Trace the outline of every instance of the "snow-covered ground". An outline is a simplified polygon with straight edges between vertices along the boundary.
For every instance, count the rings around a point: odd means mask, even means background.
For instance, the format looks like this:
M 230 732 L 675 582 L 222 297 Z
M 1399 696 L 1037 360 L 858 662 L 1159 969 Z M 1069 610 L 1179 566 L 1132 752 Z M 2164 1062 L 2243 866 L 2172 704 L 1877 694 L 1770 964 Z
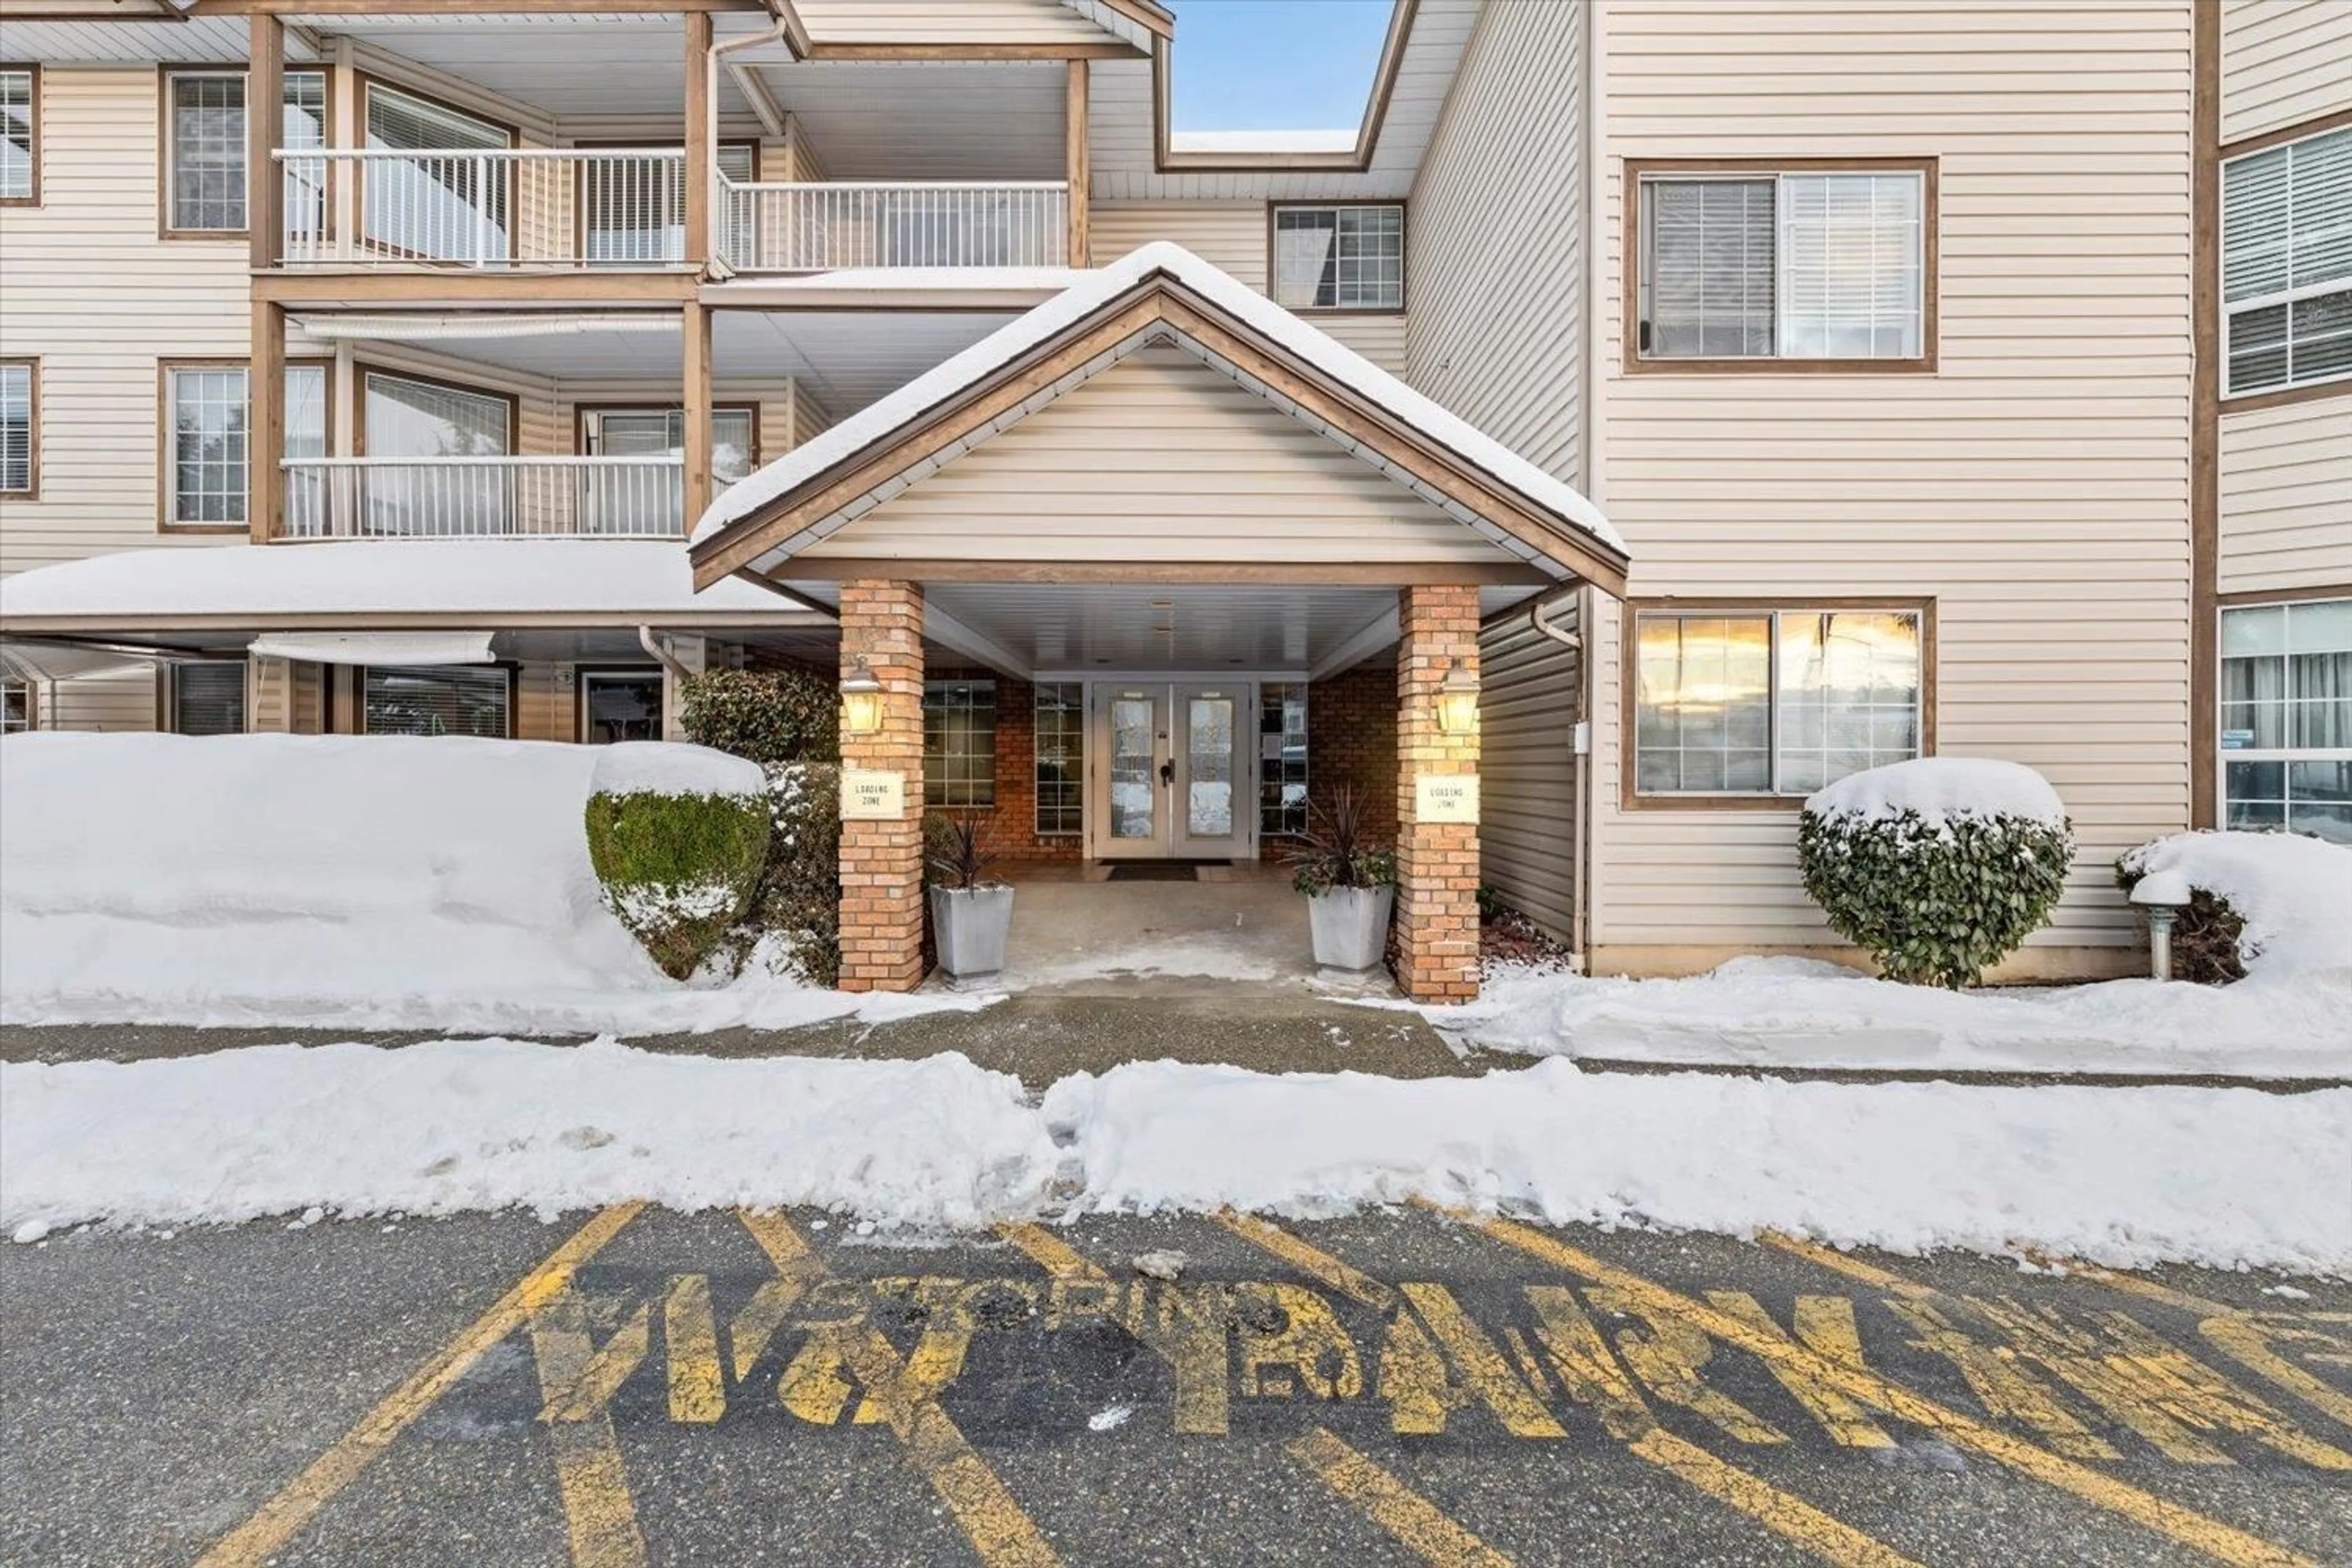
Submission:
M 604 905 L 587 850 L 582 815 L 599 767 L 628 767 L 630 778 L 720 780 L 757 773 L 748 763 L 685 747 L 604 748 L 471 739 L 46 733 L 9 736 L 0 754 L 0 1023 L 130 1023 L 530 1033 L 699 1031 L 733 1026 L 780 1027 L 851 1014 L 876 1019 L 971 1000 L 847 996 L 755 970 L 730 984 L 682 985 L 667 978 Z
M 1765 1227 L 1899 1250 L 2038 1248 L 2126 1267 L 2168 1259 L 2335 1272 L 2352 1268 L 2352 1089 L 2282 1097 L 2248 1089 L 2094 1089 L 1796 1084 L 1705 1075 L 1591 1075 L 1557 1059 L 1472 1080 L 1286 1075 L 1155 1061 L 1065 1079 L 1031 1102 L 1013 1079 L 951 1055 L 910 1062 L 664 1057 L 608 1043 L 572 1048 L 482 1039 L 407 1047 L 258 1047 L 160 1062 L 0 1066 L 0 1227 L 27 1235 L 86 1220 L 167 1226 L 303 1212 L 435 1214 L 520 1205 L 553 1211 L 634 1196 L 681 1206 L 808 1203 L 890 1224 L 961 1225 L 1070 1207 L 1117 1212 L 1242 1208 L 1307 1215 L 1418 1197 L 1567 1220 L 1748 1232 Z

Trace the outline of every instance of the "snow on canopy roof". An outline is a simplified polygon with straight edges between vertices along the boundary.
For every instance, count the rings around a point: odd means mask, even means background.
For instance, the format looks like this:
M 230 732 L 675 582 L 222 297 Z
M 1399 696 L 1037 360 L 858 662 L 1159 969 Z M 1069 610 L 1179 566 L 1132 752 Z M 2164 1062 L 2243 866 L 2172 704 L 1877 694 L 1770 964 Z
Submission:
M 751 474 L 721 493 L 698 521 L 691 538 L 698 544 L 760 510 L 1090 316 L 1156 274 L 1164 274 L 1375 405 L 1622 554 L 1627 546 L 1599 508 L 1572 487 L 1528 461 L 1300 318 L 1179 245 L 1154 241 L 1104 267 L 893 393 Z
M 677 612 L 740 612 L 771 621 L 785 605 L 767 590 L 730 579 L 696 595 L 686 550 L 670 541 L 491 539 L 440 541 L 360 541 L 129 551 L 27 571 L 0 581 L 0 624 L 24 617 L 113 617 L 222 616 L 260 621 L 278 616 L 572 613 L 656 617 Z

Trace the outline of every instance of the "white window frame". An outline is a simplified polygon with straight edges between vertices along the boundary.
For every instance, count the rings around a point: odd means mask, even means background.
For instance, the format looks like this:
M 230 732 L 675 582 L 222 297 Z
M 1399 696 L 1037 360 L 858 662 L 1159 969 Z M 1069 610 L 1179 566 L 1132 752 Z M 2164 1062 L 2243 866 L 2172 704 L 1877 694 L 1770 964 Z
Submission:
M 2335 747 L 2269 747 L 2225 748 L 2227 705 L 2218 668 L 2214 696 L 2216 733 L 2214 785 L 2220 827 L 2230 827 L 2231 795 L 2229 787 L 2229 770 L 2231 763 L 2277 763 L 2287 768 L 2297 763 L 2352 763 L 2352 745 Z M 2218 664 L 2226 666 L 2227 657 L 2221 653 L 2220 626 L 2234 612 L 2286 609 L 2288 625 L 2292 628 L 2294 611 L 2309 606 L 2352 603 L 2352 595 L 2343 598 L 2290 598 L 2226 605 L 2217 620 L 2216 646 Z M 2290 642 L 2280 656 L 2291 660 L 2295 650 Z M 2285 820 L 2284 831 L 2294 832 L 2291 816 Z M 2292 806 L 2291 796 L 2283 789 L 2283 804 Z M 2272 831 L 2257 827 L 2248 831 Z
M 26 482 L 22 486 L 7 484 L 5 471 L 0 471 L 0 495 L 23 502 L 38 499 L 40 479 L 40 361 L 33 358 L 10 358 L 0 361 L 0 377 L 10 377 L 20 372 L 24 377 L 24 453 Z
M 1935 754 L 1930 698 L 1934 656 L 1934 606 L 1928 601 L 1877 605 L 1743 604 L 1731 605 L 1654 604 L 1626 606 L 1627 633 L 1623 658 L 1624 706 L 1622 753 L 1626 798 L 1642 803 L 1723 802 L 1798 803 L 1822 786 L 1791 787 L 1782 782 L 1781 619 L 1840 615 L 1907 616 L 1914 622 L 1917 663 L 1912 712 L 1915 759 Z M 1769 786 L 1763 789 L 1648 789 L 1641 785 L 1639 762 L 1641 752 L 1639 666 L 1642 625 L 1646 620 L 1764 620 L 1769 623 L 1766 651 L 1767 725 L 1763 745 L 1769 771 Z
M 2220 210 L 2223 344 L 2220 357 L 2223 398 L 2259 396 L 2352 381 L 2352 348 L 2347 349 L 2345 368 L 2329 374 L 2299 377 L 2294 374 L 2294 314 L 2296 306 L 2316 299 L 2347 295 L 2347 313 L 2352 313 L 2352 268 L 2336 277 L 2296 286 L 2289 276 L 2284 287 L 2234 300 L 2231 299 L 2229 201 L 2232 177 L 2258 160 L 2280 160 L 2287 185 L 2283 200 L 2286 228 L 2267 249 L 2284 249 L 2291 266 L 2295 243 L 2298 215 L 2294 201 L 2294 171 L 2298 152 L 2307 157 L 2317 143 L 2327 143 L 2326 155 L 2346 160 L 2343 210 L 2315 227 L 2342 230 L 2342 244 L 2352 248 L 2352 126 L 2339 126 L 2254 149 L 2224 160 L 2221 164 Z M 2282 308 L 2285 313 L 2285 334 L 2279 344 L 2287 363 L 2283 379 L 2242 388 L 2234 384 L 2236 354 L 2232 343 L 2238 319 L 2256 311 Z
M 1938 362 L 1939 163 L 1936 159 L 1850 160 L 1813 167 L 1800 160 L 1748 162 L 1733 160 L 1662 168 L 1630 160 L 1625 174 L 1637 211 L 1622 264 L 1628 272 L 1630 319 L 1623 323 L 1624 362 L 1629 370 L 1771 370 L 1789 365 L 1837 366 L 1861 371 L 1934 372 Z M 1911 268 L 1917 286 L 1912 305 L 1918 330 L 1917 353 L 1899 355 L 1811 354 L 1790 352 L 1789 336 L 1789 266 L 1787 183 L 1792 179 L 1833 179 L 1843 176 L 1912 180 L 1918 188 Z M 1655 206 L 1649 193 L 1661 184 L 1694 183 L 1766 184 L 1773 184 L 1772 352 L 1751 354 L 1663 354 L 1653 351 Z
M 1409 252 L 1405 204 L 1398 201 L 1286 202 L 1271 203 L 1268 223 L 1269 245 L 1267 262 L 1269 296 L 1285 308 L 1297 313 L 1396 314 L 1407 309 L 1406 263 Z M 1347 300 L 1345 277 L 1335 277 L 1335 299 L 1331 304 L 1285 300 L 1281 268 L 1282 219 L 1286 214 L 1304 212 L 1332 214 L 1332 260 L 1342 272 L 1352 261 L 1360 266 L 1364 257 L 1349 258 L 1340 249 L 1347 237 L 1339 215 L 1353 211 L 1393 211 L 1397 216 L 1396 292 L 1394 299 Z
M 166 530 L 238 531 L 250 526 L 250 450 L 239 466 L 238 516 L 234 519 L 189 519 L 182 517 L 177 454 L 179 379 L 183 374 L 233 374 L 245 379 L 245 442 L 250 442 L 252 428 L 250 363 L 195 360 L 162 362 L 160 369 L 160 455 L 161 526 Z M 316 407 L 319 425 L 304 431 L 289 417 L 285 421 L 283 458 L 298 459 L 325 456 L 332 436 L 332 379 L 331 360 L 307 358 L 289 361 L 284 371 L 288 385 L 283 406 L 289 413 L 303 406 Z M 309 403 L 294 395 L 291 384 L 296 377 L 318 376 L 321 395 Z

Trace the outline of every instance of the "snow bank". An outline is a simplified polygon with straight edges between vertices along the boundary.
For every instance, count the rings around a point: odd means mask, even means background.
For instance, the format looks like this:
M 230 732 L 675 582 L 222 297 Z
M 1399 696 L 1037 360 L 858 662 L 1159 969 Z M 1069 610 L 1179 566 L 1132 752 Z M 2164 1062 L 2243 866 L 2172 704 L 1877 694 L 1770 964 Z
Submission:
M 2067 826 L 2064 806 L 2053 788 L 2034 770 L 2014 763 L 1980 758 L 1926 757 L 1864 770 L 1829 785 L 1808 797 L 1803 810 L 1816 816 L 1852 816 L 1878 820 L 1913 810 L 1931 827 L 1958 816 L 2015 816 L 2062 830 Z
M 1472 1004 L 1420 1009 L 1441 1032 L 1493 1049 L 1591 1059 L 1790 1067 L 2000 1071 L 2211 1074 L 2248 1077 L 2352 1077 L 2352 982 L 2315 975 L 2296 985 L 2210 987 L 2137 979 L 2073 986 L 1958 992 L 1884 982 L 1827 962 L 1796 957 L 1747 957 L 1685 980 L 1590 978 L 1561 971 L 1496 966 Z
M 0 1227 L 97 1219 L 118 1223 L 231 1221 L 320 1206 L 347 1214 L 437 1214 L 520 1205 L 552 1211 L 644 1198 L 683 1209 L 743 1204 L 854 1207 L 912 1223 L 961 1225 L 1034 1207 L 1055 1155 L 1017 1081 L 951 1054 L 912 1062 L 664 1057 L 602 1042 L 568 1048 L 488 1038 L 386 1049 L 361 1045 L 257 1047 L 161 1062 L 0 1066 Z
M 2275 833 L 2204 832 L 2170 836 L 2132 851 L 2125 857 L 2126 868 L 2152 875 L 2172 874 L 2226 900 L 2247 922 L 2239 942 L 2248 978 L 2229 991 L 2252 986 L 2265 994 L 2277 982 L 2334 980 L 2347 990 L 2338 1000 L 2352 1031 L 2352 848 L 2307 837 Z
M 1359 1075 L 1267 1077 L 1234 1068 L 1150 1062 L 1062 1080 L 1047 1093 L 1045 1113 L 1085 1165 L 1084 1207 L 1100 1210 L 1210 1210 L 1223 1205 L 1308 1216 L 1410 1198 L 1534 1212 L 1549 1223 L 1646 1224 L 1745 1234 L 1765 1227 L 1907 1253 L 1950 1247 L 1998 1253 L 2029 1246 L 2130 1268 L 2165 1260 L 2331 1271 L 2352 1266 L 2352 1213 L 2341 1180 L 2352 1142 L 2352 1089 L 2285 1097 L 2249 1089 L 1970 1088 L 1946 1084 L 1847 1086 L 1704 1076 L 1595 1076 L 1556 1060 L 1476 1079 L 1398 1080 Z
M 758 763 L 706 747 L 669 742 L 631 742 L 595 748 L 596 761 L 591 772 L 591 793 L 696 795 L 756 799 L 766 794 L 766 775 Z
M 879 1016 L 940 1005 L 908 999 L 873 1003 L 758 973 L 730 986 L 690 989 L 667 979 L 604 906 L 589 858 L 582 818 L 601 749 L 468 738 L 127 735 L 57 732 L 10 736 L 0 751 L 0 1021 L 17 1024 L 107 1022 L 541 1032 L 639 1032 L 800 1023 L 854 1011 Z

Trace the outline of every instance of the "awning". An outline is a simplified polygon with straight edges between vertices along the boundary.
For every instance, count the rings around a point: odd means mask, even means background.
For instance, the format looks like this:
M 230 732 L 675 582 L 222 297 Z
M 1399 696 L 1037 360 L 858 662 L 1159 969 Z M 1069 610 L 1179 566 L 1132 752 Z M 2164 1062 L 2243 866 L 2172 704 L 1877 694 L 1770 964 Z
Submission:
M 153 668 L 154 660 L 131 652 L 107 647 L 91 647 L 11 639 L 0 643 L 0 670 L 10 679 L 48 681 L 121 674 Z
M 487 664 L 494 662 L 490 632 L 424 633 L 265 633 L 254 638 L 247 650 L 255 658 L 275 658 L 333 665 L 401 667 Z

